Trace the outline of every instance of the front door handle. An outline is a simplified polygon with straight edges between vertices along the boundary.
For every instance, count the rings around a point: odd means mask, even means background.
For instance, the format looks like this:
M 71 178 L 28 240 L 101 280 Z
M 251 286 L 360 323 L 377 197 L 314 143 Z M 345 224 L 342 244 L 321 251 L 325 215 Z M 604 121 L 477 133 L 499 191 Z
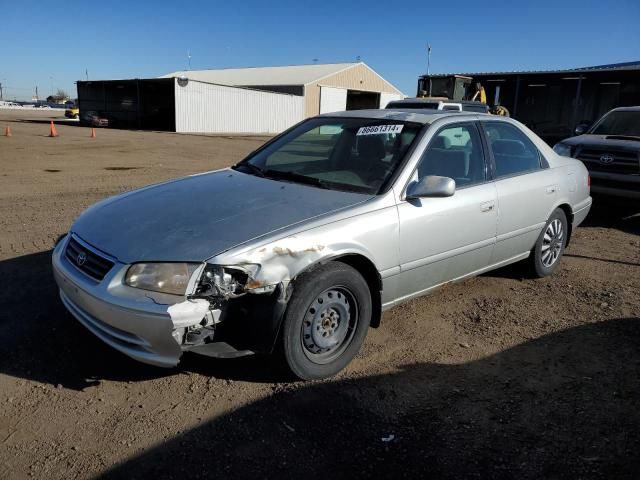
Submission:
M 489 201 L 491 202 L 485 202 L 480 205 L 481 212 L 488 212 L 492 211 L 495 207 L 495 202 L 493 201 Z

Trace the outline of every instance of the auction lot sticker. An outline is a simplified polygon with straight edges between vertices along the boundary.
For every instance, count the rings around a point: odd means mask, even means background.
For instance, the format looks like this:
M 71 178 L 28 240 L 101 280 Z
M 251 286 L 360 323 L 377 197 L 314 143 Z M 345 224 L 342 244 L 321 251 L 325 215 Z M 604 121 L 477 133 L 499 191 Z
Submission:
M 361 127 L 358 131 L 356 135 L 359 136 L 369 135 L 386 134 L 400 134 L 402 130 L 404 125 L 400 124 L 396 124 L 394 125 L 379 125 L 375 126 Z

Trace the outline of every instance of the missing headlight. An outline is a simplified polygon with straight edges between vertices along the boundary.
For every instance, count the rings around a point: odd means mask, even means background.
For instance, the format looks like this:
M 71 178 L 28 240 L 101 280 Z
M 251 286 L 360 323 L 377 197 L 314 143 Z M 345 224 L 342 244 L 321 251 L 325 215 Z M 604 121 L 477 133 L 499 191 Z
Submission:
M 260 269 L 259 265 L 247 264 L 248 265 L 236 266 L 207 265 L 204 270 L 197 288 L 195 296 L 200 297 L 222 297 L 226 299 L 233 298 L 244 295 L 246 287 L 251 284 L 252 280 Z

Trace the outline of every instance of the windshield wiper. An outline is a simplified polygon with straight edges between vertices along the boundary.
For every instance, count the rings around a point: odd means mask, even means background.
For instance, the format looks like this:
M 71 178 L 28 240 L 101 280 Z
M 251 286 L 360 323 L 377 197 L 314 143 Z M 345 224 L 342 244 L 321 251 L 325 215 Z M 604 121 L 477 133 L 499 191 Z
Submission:
M 289 180 L 295 182 L 303 183 L 315 186 L 326 189 L 331 189 L 327 182 L 315 177 L 311 177 L 289 171 L 284 171 L 267 169 L 263 171 L 264 176 L 275 179 Z
M 265 177 L 265 170 L 249 162 L 244 162 L 246 163 L 241 163 L 233 166 L 234 169 L 245 168 L 249 170 L 252 173 L 260 177 Z

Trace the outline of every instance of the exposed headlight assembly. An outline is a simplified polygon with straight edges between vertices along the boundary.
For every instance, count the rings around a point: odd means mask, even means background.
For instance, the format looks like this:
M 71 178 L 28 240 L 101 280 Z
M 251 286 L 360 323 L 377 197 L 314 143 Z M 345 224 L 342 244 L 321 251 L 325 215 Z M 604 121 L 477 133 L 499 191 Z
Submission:
M 209 296 L 229 298 L 233 298 L 247 293 L 247 290 L 254 290 L 263 286 L 254 280 L 260 269 L 260 265 L 255 264 L 231 265 L 206 265 L 196 292 L 196 296 Z
M 561 156 L 571 157 L 572 153 L 572 147 L 568 145 L 561 143 L 557 143 L 553 148 L 554 152 Z
M 181 295 L 185 295 L 190 280 L 196 269 L 203 264 L 198 263 L 139 263 L 131 265 L 128 270 L 125 277 L 125 283 L 131 287 L 163 293 Z

